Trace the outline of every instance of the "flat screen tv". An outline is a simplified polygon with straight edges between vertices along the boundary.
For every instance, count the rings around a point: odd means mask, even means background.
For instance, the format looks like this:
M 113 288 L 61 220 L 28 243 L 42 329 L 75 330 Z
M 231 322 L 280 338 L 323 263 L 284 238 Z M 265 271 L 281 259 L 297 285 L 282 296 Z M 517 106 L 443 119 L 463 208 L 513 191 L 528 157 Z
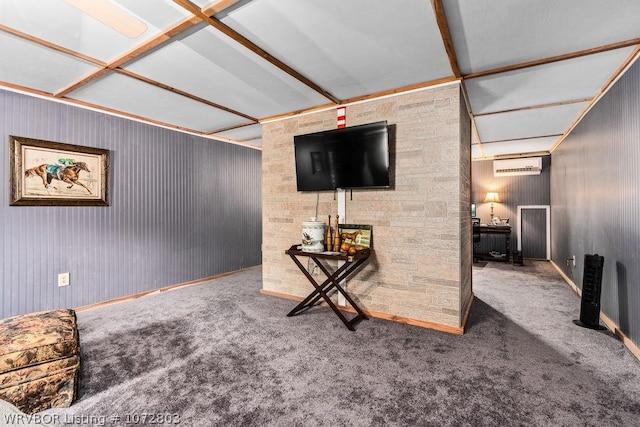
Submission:
M 374 123 L 294 136 L 297 191 L 317 191 L 341 189 L 372 188 L 386 188 L 390 186 L 389 175 L 389 133 L 386 120 Z

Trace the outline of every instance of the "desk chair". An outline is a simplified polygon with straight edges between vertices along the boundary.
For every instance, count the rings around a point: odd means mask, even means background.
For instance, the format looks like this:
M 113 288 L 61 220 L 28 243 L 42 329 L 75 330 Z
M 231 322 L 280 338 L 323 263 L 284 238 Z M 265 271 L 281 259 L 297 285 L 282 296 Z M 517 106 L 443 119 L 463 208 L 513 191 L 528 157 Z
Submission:
M 473 263 L 477 262 L 476 252 L 476 248 L 477 244 L 481 241 L 480 226 L 480 218 L 474 218 L 476 217 L 472 218 L 472 222 L 473 248 Z

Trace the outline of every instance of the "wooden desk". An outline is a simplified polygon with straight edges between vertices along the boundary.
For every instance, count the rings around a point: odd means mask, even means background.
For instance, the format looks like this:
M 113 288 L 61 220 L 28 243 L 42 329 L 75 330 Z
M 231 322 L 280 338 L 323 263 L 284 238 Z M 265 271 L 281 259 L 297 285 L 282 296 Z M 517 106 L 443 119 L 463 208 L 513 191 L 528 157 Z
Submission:
M 510 245 L 511 227 L 507 225 L 500 226 L 480 225 L 479 230 L 481 235 L 495 235 L 504 236 L 505 242 L 505 247 L 506 253 L 504 257 L 495 257 L 488 253 L 476 253 L 474 250 L 474 258 L 488 260 L 509 262 L 510 252 Z
M 290 247 L 292 248 L 285 251 L 315 288 L 309 295 L 292 310 L 286 315 L 290 317 L 300 313 L 300 312 L 313 306 L 322 298 L 342 321 L 349 330 L 355 331 L 354 325 L 364 320 L 369 318 L 358 306 L 346 292 L 340 283 L 359 268 L 369 258 L 370 252 L 368 248 L 357 252 L 354 256 L 340 253 L 321 253 L 305 252 L 299 249 L 297 244 Z M 343 295 L 358 314 L 349 321 L 345 316 L 327 295 L 327 293 L 334 288 Z M 297 257 L 310 257 L 326 276 L 327 278 L 322 284 L 318 284 L 315 279 L 307 270 Z M 342 261 L 345 263 L 339 267 L 331 274 L 328 267 L 323 264 L 322 260 L 329 260 Z

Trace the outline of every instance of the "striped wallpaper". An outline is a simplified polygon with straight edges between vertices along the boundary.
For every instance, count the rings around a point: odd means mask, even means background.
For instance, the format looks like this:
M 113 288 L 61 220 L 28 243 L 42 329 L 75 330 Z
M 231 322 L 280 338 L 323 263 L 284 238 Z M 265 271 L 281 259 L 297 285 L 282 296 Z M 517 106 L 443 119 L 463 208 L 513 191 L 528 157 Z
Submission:
M 0 169 L 6 180 L 9 176 L 9 135 L 109 149 L 111 157 L 109 207 L 67 207 L 9 206 L 9 182 L 0 185 L 0 279 L 1 288 L 0 318 L 30 312 L 63 307 L 73 308 L 261 264 L 261 151 L 249 148 L 215 141 L 47 100 L 0 90 L 0 132 L 6 148 L 0 150 Z M 70 286 L 58 288 L 57 274 L 70 272 Z
M 636 62 L 595 106 L 552 154 L 551 194 L 552 198 L 552 248 L 553 260 L 581 288 L 583 279 L 584 255 L 596 253 L 605 257 L 600 308 L 636 345 L 640 345 L 640 169 L 640 63 Z M 575 268 L 566 266 L 566 261 L 576 254 L 577 264 Z

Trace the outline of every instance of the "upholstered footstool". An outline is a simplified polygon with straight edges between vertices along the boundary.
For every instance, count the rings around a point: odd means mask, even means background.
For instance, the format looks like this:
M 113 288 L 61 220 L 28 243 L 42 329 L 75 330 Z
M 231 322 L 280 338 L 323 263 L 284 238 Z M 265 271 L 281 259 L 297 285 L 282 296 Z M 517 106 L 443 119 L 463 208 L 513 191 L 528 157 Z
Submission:
M 0 399 L 9 402 L 24 412 L 30 414 L 54 407 L 67 407 L 71 405 L 76 394 L 80 362 L 78 333 L 75 311 L 64 309 L 22 315 L 0 320 Z

